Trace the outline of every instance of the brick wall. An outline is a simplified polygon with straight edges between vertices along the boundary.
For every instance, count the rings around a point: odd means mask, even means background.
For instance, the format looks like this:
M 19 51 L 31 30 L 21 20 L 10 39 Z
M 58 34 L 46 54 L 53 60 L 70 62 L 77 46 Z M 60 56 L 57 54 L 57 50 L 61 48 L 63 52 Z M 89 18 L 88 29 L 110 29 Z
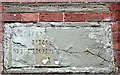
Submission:
M 3 68 L 2 69 L 3 61 L 3 45 L 2 47 L 3 41 L 3 25 L 4 25 L 3 21 L 10 22 L 91 22 L 95 21 L 104 22 L 102 21 L 108 22 L 112 22 L 113 26 L 112 28 L 113 32 L 112 35 L 113 33 L 113 38 L 114 42 L 113 43 L 114 47 L 115 63 L 118 68 L 119 73 L 120 71 L 120 31 L 119 33 L 120 29 L 120 4 L 119 2 L 120 0 L 0 0 L 0 2 L 19 2 L 21 3 L 22 2 L 111 2 L 109 3 L 110 7 L 109 6 L 110 10 L 109 12 L 74 12 L 70 13 L 66 12 L 46 12 L 36 13 L 38 12 L 32 13 L 4 13 L 4 11 L 3 4 L 1 3 L 0 6 L 0 73 L 2 72 Z M 57 18 L 54 18 L 55 17 Z

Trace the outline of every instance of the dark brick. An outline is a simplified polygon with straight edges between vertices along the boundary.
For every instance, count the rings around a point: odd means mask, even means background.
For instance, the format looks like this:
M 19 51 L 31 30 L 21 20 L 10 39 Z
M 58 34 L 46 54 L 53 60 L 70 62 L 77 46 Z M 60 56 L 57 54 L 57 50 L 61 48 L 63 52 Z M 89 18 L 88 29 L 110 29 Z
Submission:
M 119 3 L 110 3 L 110 11 L 115 11 L 120 10 Z
M 3 18 L 4 16 L 3 20 L 6 21 L 21 21 L 21 17 L 20 13 L 4 13 L 4 14 Z

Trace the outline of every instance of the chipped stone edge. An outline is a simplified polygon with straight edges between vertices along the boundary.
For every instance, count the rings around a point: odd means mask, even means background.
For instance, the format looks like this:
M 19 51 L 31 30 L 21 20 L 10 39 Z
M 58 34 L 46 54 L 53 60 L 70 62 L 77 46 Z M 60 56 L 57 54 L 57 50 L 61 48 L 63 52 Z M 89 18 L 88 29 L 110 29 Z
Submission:
M 73 67 L 57 68 L 35 68 L 33 67 L 29 68 L 13 69 L 4 69 L 4 72 L 7 73 L 33 73 L 34 70 L 34 73 L 54 73 L 58 72 L 63 73 L 70 73 L 68 72 L 77 73 L 82 73 L 86 72 L 91 73 L 111 73 L 115 72 L 115 66 L 114 62 L 112 63 L 110 63 L 109 67 L 101 68 L 86 67 L 84 68 L 74 67 L 73 69 Z M 21 26 L 19 27 L 24 26 L 28 27 L 34 26 L 38 26 L 42 27 L 41 26 L 45 27 L 45 25 L 48 26 L 52 26 L 50 25 L 55 26 L 64 26 L 62 27 L 71 26 L 77 26 L 75 27 L 84 26 L 89 26 L 94 25 L 98 26 L 101 25 L 111 27 L 112 25 L 112 23 L 108 22 L 99 22 L 101 23 L 95 22 L 39 22 L 37 23 L 6 23 L 5 26 L 9 26 L 11 27 L 18 26 L 16 27 Z M 113 48 L 113 46 L 111 50 L 106 50 L 110 53 L 108 54 L 111 54 L 111 61 L 114 61 Z M 112 40 L 112 35 L 109 35 L 111 40 Z M 110 28 L 111 34 L 112 32 Z M 4 67 L 6 66 L 5 64 Z M 27 25 L 29 24 L 29 26 Z

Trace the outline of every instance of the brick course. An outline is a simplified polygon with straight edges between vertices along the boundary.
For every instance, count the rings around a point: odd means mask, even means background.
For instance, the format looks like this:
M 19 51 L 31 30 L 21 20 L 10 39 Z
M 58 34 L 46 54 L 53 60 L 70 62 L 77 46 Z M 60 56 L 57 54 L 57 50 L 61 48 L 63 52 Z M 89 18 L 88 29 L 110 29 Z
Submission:
M 63 14 L 61 13 L 39 13 L 39 21 L 50 22 L 50 21 L 57 22 L 62 22 L 63 20 Z

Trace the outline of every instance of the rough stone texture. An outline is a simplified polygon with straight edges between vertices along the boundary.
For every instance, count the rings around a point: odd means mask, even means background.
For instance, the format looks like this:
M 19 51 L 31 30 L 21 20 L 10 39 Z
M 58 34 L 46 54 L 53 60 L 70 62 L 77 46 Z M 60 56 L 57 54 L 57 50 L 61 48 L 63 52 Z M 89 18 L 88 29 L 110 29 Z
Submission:
M 3 12 L 78 12 L 83 11 L 81 12 L 85 11 L 83 12 L 90 11 L 100 12 L 105 11 L 103 12 L 109 11 L 109 4 L 107 3 L 36 3 L 32 4 L 28 3 L 30 4 L 22 3 L 24 4 L 16 3 L 5 3 L 5 6 L 4 4 L 5 11 Z
M 0 0 L 0 2 L 30 2 L 28 3 L 33 2 L 120 2 L 120 0 Z
M 76 23 L 68 22 L 65 23 L 61 22 L 41 22 L 36 24 L 30 23 L 22 24 L 24 23 L 9 23 L 5 24 L 4 47 L 4 65 L 7 70 L 5 70 L 5 72 L 24 73 L 41 73 L 48 72 L 46 73 L 57 72 L 61 72 L 61 73 L 65 72 L 67 73 L 72 72 L 77 73 L 81 72 L 96 73 L 108 73 L 115 72 L 115 67 L 113 63 L 114 59 L 113 53 L 111 33 L 112 32 L 111 27 L 111 23 L 96 23 L 90 23 L 88 22 L 84 23 L 80 23 L 74 22 Z

